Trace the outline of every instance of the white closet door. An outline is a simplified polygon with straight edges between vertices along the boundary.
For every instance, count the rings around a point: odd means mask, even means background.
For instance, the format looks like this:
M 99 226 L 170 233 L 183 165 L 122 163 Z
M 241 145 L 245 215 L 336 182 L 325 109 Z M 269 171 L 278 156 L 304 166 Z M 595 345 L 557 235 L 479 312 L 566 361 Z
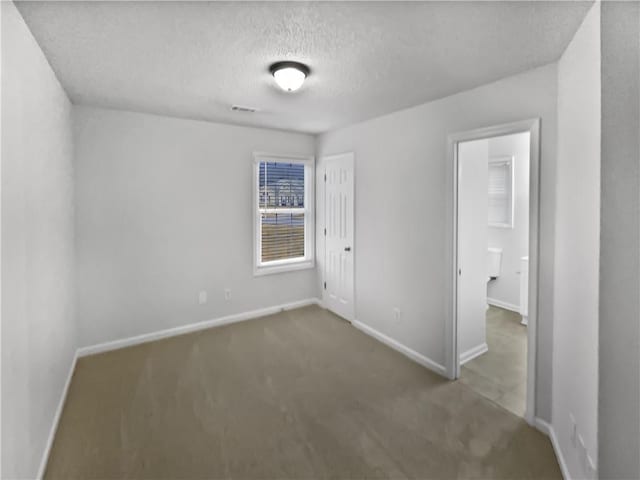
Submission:
M 354 295 L 354 155 L 350 153 L 330 157 L 324 160 L 325 172 L 325 262 L 323 299 L 326 306 L 330 310 L 348 320 L 353 321 L 355 316 Z

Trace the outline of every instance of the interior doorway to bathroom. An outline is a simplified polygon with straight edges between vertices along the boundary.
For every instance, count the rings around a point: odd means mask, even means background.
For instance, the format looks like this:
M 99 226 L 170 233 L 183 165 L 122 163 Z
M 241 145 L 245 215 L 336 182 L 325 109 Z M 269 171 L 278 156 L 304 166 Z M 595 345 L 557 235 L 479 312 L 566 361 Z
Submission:
M 538 222 L 539 154 L 538 150 L 539 124 L 538 119 L 452 135 L 449 139 L 454 181 L 453 238 L 453 299 L 449 353 L 449 375 L 504 408 L 533 422 L 535 407 L 535 354 L 538 247 L 537 242 Z

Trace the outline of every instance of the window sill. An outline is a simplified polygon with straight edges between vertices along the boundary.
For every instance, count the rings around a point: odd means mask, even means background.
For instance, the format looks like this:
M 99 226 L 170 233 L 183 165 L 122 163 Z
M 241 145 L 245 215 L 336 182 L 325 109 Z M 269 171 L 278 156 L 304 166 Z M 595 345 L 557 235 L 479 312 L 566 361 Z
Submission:
M 301 261 L 274 265 L 258 266 L 254 266 L 254 276 L 261 276 L 288 272 L 309 269 L 314 268 L 315 266 L 314 260 L 303 260 Z

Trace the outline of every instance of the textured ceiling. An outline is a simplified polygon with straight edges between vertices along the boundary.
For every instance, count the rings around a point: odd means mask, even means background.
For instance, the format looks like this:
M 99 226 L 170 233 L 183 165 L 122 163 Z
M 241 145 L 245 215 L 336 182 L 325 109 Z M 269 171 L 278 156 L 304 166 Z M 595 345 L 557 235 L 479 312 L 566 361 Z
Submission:
M 174 116 L 317 133 L 438 98 L 555 61 L 566 47 L 589 7 L 590 2 L 355 2 L 301 3 L 152 2 L 18 2 L 18 7 L 73 102 Z M 272 62 L 287 59 L 302 61 L 310 66 L 313 72 L 300 91 L 288 95 L 277 88 L 267 70 Z M 229 111 L 232 104 L 254 107 L 261 111 L 253 114 Z

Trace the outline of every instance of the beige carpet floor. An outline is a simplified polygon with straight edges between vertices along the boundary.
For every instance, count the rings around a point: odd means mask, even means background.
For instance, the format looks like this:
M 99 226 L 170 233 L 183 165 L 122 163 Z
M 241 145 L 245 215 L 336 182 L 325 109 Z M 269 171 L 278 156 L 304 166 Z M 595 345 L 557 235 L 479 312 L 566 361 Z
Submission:
M 76 369 L 46 471 L 46 479 L 219 479 L 273 479 L 482 478 L 487 479 L 562 478 L 549 440 L 518 417 L 478 394 L 461 382 L 449 382 L 372 339 L 329 312 L 315 306 L 80 359 Z
M 517 313 L 500 308 L 491 306 L 487 312 L 486 321 L 486 335 L 488 347 L 487 352 L 462 366 L 460 380 L 478 393 L 495 402 L 517 415 L 524 416 L 526 404 L 527 358 L 527 327 L 521 324 L 521 316 Z

